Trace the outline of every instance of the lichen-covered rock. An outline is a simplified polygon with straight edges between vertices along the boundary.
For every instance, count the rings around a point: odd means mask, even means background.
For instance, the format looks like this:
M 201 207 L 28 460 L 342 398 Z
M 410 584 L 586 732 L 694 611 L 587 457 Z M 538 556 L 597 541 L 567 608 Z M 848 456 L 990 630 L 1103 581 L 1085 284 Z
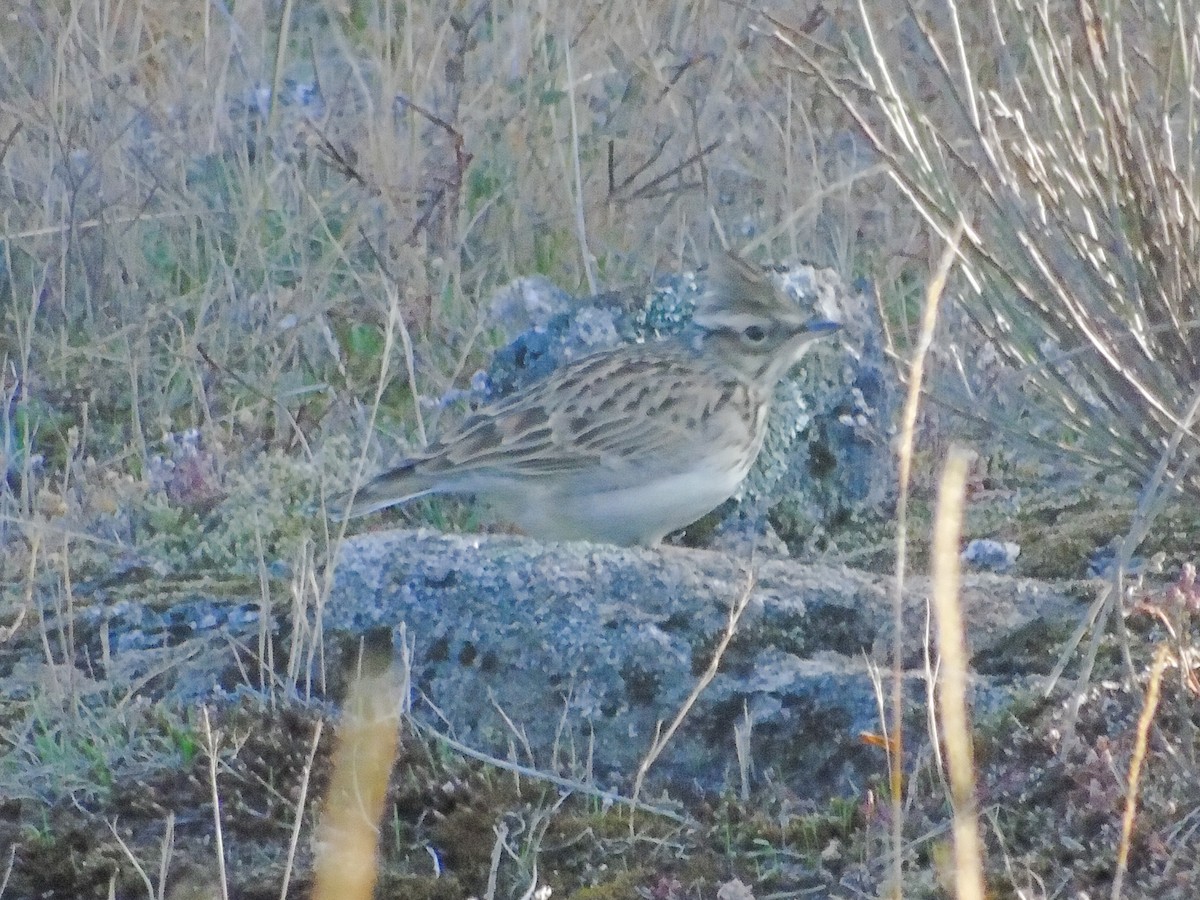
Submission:
M 692 691 L 726 628 L 730 608 L 749 589 L 750 603 L 711 686 L 702 694 L 655 770 L 666 782 L 717 791 L 740 783 L 736 731 L 748 734 L 749 762 L 758 774 L 782 780 L 804 797 L 850 792 L 887 767 L 880 751 L 860 741 L 861 731 L 880 731 L 878 699 L 868 661 L 886 664 L 892 626 L 890 579 L 848 569 L 764 559 L 752 568 L 740 557 L 683 548 L 627 549 L 584 543 L 545 544 L 508 536 L 446 535 L 428 531 L 391 531 L 360 536 L 344 543 L 323 622 L 327 641 L 338 634 L 354 637 L 382 627 L 410 642 L 414 713 L 477 748 L 547 768 L 589 773 L 605 784 L 627 784 L 662 724 L 670 721 Z M 963 606 L 973 653 L 986 655 L 1021 630 L 1037 629 L 1055 633 L 1076 614 L 1073 601 L 1045 584 L 975 575 L 964 582 Z M 924 631 L 926 582 L 913 578 L 907 598 L 906 683 L 914 706 L 926 697 Z M 1024 676 L 1010 672 L 976 682 L 975 709 L 982 711 L 1001 705 Z

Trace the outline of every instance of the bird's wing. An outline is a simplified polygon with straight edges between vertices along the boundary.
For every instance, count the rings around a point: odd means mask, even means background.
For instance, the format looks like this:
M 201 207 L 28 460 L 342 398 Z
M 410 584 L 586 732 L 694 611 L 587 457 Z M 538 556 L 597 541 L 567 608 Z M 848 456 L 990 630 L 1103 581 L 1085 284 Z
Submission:
M 745 387 L 734 379 L 701 378 L 686 352 L 667 353 L 660 347 L 633 346 L 588 357 L 566 366 L 524 392 L 482 410 L 465 420 L 458 431 L 433 447 L 417 463 L 427 474 L 484 472 L 532 478 L 593 470 L 652 467 L 668 469 L 679 465 L 679 456 L 704 451 L 696 445 L 708 439 L 715 410 L 750 401 Z

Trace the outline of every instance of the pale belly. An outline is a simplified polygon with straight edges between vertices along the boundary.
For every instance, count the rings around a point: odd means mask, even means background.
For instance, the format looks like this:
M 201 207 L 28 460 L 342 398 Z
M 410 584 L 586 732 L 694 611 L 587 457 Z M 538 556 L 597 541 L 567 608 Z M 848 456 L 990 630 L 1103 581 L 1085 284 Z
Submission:
M 735 493 L 749 472 L 764 437 L 766 407 L 760 409 L 753 433 L 743 441 L 729 439 L 727 423 L 717 423 L 675 454 L 665 454 L 639 464 L 619 461 L 581 471 L 524 479 L 496 478 L 481 474 L 454 485 L 456 490 L 473 493 L 488 504 L 500 519 L 517 525 L 529 536 L 544 540 L 582 540 L 626 546 L 653 546 L 669 533 L 685 527 L 716 508 Z
M 491 504 L 500 516 L 515 523 L 528 535 L 547 540 L 585 540 L 628 546 L 653 546 L 669 533 L 690 524 L 717 507 L 735 493 L 750 468 L 747 464 L 715 470 L 710 469 L 669 474 L 645 481 L 600 491 L 572 492 L 564 485 L 533 486 L 520 497 L 493 497 Z

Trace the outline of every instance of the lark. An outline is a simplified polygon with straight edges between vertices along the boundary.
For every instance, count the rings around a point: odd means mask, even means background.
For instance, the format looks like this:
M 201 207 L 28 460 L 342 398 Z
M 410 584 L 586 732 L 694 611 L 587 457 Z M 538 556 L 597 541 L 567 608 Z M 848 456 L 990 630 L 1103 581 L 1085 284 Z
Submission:
M 814 341 L 840 328 L 836 322 L 813 317 L 775 287 L 766 274 L 730 253 L 712 264 L 708 291 L 696 302 L 694 336 L 600 351 L 565 365 L 542 380 L 471 415 L 452 433 L 365 484 L 343 510 L 354 517 L 433 493 L 473 494 L 531 537 L 649 547 L 705 515 L 734 494 L 750 470 L 762 446 L 776 386 Z

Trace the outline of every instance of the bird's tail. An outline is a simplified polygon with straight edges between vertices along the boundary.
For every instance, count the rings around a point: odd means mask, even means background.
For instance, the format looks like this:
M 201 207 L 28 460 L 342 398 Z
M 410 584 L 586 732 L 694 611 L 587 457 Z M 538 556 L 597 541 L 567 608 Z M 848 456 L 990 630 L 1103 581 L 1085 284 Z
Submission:
M 329 505 L 330 519 L 353 518 L 363 516 L 390 506 L 400 504 L 433 491 L 428 479 L 417 471 L 417 460 L 409 460 L 381 474 L 352 492 L 345 493 L 334 498 Z

